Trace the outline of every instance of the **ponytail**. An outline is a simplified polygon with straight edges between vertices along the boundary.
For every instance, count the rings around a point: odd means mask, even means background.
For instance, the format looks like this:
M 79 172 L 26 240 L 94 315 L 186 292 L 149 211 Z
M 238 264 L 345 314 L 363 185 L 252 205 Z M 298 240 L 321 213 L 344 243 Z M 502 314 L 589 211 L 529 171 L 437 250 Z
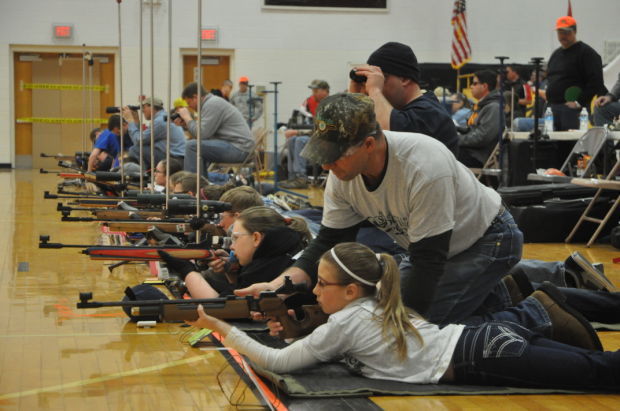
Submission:
M 383 337 L 387 340 L 394 338 L 398 357 L 402 360 L 407 356 L 407 334 L 412 333 L 423 345 L 423 338 L 410 321 L 412 316 L 420 316 L 403 305 L 401 296 L 400 287 L 400 272 L 397 264 L 393 257 L 385 253 L 376 254 L 366 246 L 356 243 L 342 243 L 337 245 L 331 250 L 323 254 L 322 258 L 337 268 L 338 281 L 343 284 L 356 283 L 361 287 L 365 295 L 374 296 L 383 313 L 378 319 L 381 323 Z M 353 277 L 348 272 L 354 273 Z
M 261 206 L 256 206 L 245 209 L 241 212 L 238 218 L 243 224 L 246 229 L 251 232 L 257 232 L 264 233 L 271 228 L 285 226 L 301 234 L 302 248 L 308 244 L 312 237 L 307 224 L 303 218 L 299 217 L 284 217 L 272 208 Z

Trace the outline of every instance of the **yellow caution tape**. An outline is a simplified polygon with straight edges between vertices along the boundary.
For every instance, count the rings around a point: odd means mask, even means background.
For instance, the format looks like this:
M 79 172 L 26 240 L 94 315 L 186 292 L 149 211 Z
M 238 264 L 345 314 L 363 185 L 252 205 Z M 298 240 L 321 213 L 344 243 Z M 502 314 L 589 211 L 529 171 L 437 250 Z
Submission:
M 89 123 L 102 124 L 108 122 L 108 119 L 102 118 L 82 119 L 84 118 L 57 118 L 35 117 L 24 117 L 18 118 L 16 120 L 17 123 L 37 123 L 60 124 L 68 124 Z
M 107 85 L 103 85 L 83 86 L 79 84 L 63 84 L 41 83 L 21 83 L 22 89 L 36 89 L 59 90 L 84 90 L 103 91 L 108 92 L 109 88 Z

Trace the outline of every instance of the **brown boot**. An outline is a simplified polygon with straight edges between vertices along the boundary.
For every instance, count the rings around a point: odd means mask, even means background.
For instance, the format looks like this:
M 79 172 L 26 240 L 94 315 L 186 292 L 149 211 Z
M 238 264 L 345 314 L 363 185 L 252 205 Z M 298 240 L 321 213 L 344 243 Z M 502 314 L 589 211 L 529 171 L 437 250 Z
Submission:
M 534 290 L 529 280 L 526 275 L 520 272 L 518 272 L 513 274 L 505 276 L 502 281 L 508 292 L 512 302 L 513 306 L 517 304 L 523 300 L 534 292 Z
M 551 339 L 563 343 L 591 350 L 603 351 L 602 345 L 595 330 L 588 321 L 582 315 L 567 304 L 564 297 L 554 285 L 548 282 L 544 282 L 531 296 L 540 302 L 548 314 L 552 324 Z

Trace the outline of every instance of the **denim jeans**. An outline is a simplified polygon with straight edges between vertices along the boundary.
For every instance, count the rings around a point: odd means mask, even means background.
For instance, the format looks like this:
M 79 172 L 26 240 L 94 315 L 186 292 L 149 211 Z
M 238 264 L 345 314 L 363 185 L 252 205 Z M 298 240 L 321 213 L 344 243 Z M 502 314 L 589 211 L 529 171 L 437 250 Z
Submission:
M 484 385 L 496 385 L 559 388 L 588 388 L 618 390 L 620 386 L 620 351 L 612 352 L 604 352 L 592 351 L 560 343 L 547 339 L 516 324 L 492 322 L 476 326 L 469 326 L 465 328 L 455 348 L 453 359 L 456 383 Z
M 531 260 L 523 259 L 510 270 L 510 274 L 518 272 L 525 274 L 535 289 L 544 281 L 548 281 L 556 285 L 565 298 L 567 303 L 591 321 L 609 324 L 615 324 L 620 323 L 620 292 L 611 293 L 603 291 L 597 291 L 584 289 L 568 288 L 567 286 L 564 262 L 548 262 L 536 260 Z
M 500 280 L 504 277 L 511 267 L 519 261 L 522 250 L 523 236 L 508 211 L 505 211 L 495 218 L 483 236 L 468 249 L 448 259 L 445 265 L 444 272 L 437 285 L 432 305 L 425 314 L 428 320 L 437 324 L 461 323 L 467 318 L 480 310 L 484 312 L 495 311 L 509 305 L 510 299 Z M 411 275 L 412 265 L 407 256 L 400 264 L 401 284 L 408 284 L 407 278 Z M 406 299 L 407 291 L 403 290 L 404 302 L 408 305 Z
M 310 138 L 308 135 L 300 135 L 298 136 L 290 137 L 287 142 L 288 146 L 288 175 L 289 179 L 307 176 L 307 160 L 303 157 L 300 154 Z
M 207 171 L 209 164 L 213 162 L 234 163 L 243 162 L 249 154 L 237 148 L 230 143 L 222 140 L 214 139 L 205 139 L 201 141 L 201 175 L 207 176 Z M 193 139 L 186 142 L 186 149 L 184 161 L 184 170 L 196 173 L 197 168 L 197 140 Z
M 613 119 L 620 116 L 620 101 L 615 102 L 611 102 L 603 106 L 599 107 L 595 107 L 593 115 L 593 121 L 595 126 L 602 126 L 613 123 Z

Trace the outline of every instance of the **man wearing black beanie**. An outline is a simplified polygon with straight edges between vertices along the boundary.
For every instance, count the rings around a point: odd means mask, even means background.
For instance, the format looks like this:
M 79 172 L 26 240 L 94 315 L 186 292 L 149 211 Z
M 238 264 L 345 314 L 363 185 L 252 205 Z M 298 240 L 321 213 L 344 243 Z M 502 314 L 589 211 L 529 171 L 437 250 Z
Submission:
M 411 48 L 404 44 L 396 42 L 388 42 L 373 52 L 367 60 L 367 65 L 362 65 L 355 68 L 355 75 L 366 77 L 366 82 L 357 82 L 353 79 L 350 83 L 349 92 L 365 93 L 374 101 L 376 116 L 382 128 L 386 130 L 422 133 L 432 137 L 444 143 L 456 156 L 458 152 L 458 134 L 449 113 L 443 108 L 432 91 L 424 93 L 420 88 L 419 84 L 420 72 L 416 56 Z

